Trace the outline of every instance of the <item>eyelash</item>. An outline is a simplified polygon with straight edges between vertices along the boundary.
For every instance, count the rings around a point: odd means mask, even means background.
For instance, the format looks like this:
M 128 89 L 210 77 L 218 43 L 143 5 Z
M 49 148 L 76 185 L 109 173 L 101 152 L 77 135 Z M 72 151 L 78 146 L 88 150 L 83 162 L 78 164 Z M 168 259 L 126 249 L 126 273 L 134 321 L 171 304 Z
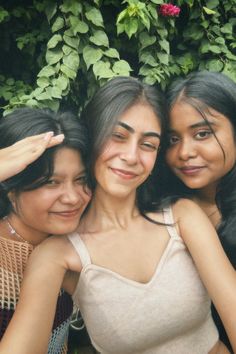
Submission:
M 201 130 L 203 131 L 198 131 L 195 135 L 194 133 L 194 138 L 196 138 L 198 140 L 204 140 L 206 139 L 214 133 L 210 130 Z M 176 136 L 170 136 L 169 139 L 169 145 L 172 146 L 178 143 L 180 139 Z M 201 137 L 196 137 L 200 134 L 205 134 L 205 136 Z M 171 142 L 171 138 L 172 139 L 174 138 L 178 139 L 174 142 Z

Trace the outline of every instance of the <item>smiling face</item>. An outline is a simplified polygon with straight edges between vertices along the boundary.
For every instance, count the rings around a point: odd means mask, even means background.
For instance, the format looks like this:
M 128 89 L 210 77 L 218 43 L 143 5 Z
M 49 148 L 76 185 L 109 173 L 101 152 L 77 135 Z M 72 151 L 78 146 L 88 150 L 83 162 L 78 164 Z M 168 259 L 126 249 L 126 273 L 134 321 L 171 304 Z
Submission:
M 210 108 L 209 112 L 205 112 L 205 116 L 208 121 L 209 125 L 207 123 L 199 112 L 189 104 L 184 102 L 177 102 L 173 107 L 170 113 L 170 124 L 169 147 L 166 154 L 166 160 L 171 169 L 177 177 L 181 179 L 186 186 L 192 189 L 197 189 L 208 192 L 212 191 L 215 193 L 216 186 L 220 182 L 221 178 L 229 172 L 235 164 L 236 158 L 236 146 L 233 129 L 230 121 L 223 115 Z
M 50 234 L 63 234 L 73 232 L 78 225 L 81 215 L 85 208 L 90 198 L 84 190 L 85 182 L 85 169 L 78 151 L 66 147 L 58 150 L 55 155 L 54 162 L 54 172 L 47 184 L 31 191 L 25 191 L 17 195 L 12 194 L 13 205 L 17 213 L 9 214 L 9 220 L 18 233 L 28 240 L 32 241 L 32 243 L 38 243 Z
M 151 172 L 155 163 L 160 142 L 161 127 L 158 118 L 151 107 L 144 103 L 138 103 L 125 111 L 120 117 L 113 131 L 111 136 L 105 145 L 102 152 L 98 158 L 95 165 L 95 174 L 97 182 L 97 191 L 102 190 L 111 195 L 120 198 L 126 197 L 132 193 L 136 194 L 136 189 L 147 179 Z

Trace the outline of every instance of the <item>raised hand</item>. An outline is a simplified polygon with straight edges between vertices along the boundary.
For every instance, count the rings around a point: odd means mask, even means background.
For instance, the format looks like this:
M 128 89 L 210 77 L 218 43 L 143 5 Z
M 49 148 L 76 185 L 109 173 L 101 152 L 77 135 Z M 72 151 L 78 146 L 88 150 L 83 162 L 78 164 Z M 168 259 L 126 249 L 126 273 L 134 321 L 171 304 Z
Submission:
M 47 148 L 60 144 L 64 140 L 64 135 L 60 134 L 56 136 L 53 136 L 53 132 L 49 132 L 25 138 L 10 146 L 6 148 L 0 150 L 0 182 L 5 180 L 5 179 L 9 178 L 25 169 L 28 165 L 36 160 Z

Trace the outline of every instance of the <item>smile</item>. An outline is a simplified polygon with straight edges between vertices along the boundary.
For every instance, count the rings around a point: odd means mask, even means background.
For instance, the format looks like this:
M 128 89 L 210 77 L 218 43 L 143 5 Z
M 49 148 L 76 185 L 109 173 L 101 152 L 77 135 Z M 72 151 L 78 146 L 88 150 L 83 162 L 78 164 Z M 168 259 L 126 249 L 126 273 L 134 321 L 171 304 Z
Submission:
M 61 217 L 68 218 L 72 218 L 77 217 L 80 211 L 80 207 L 79 209 L 77 209 L 69 211 L 53 212 L 51 212 L 51 213 Z
M 187 167 L 179 168 L 179 169 L 183 174 L 188 175 L 193 175 L 197 174 L 202 171 L 205 167 L 203 166 L 185 166 Z
M 124 179 L 132 179 L 138 176 L 136 175 L 138 174 L 133 173 L 133 172 L 120 169 L 112 168 L 110 168 L 114 174 L 115 174 L 120 177 Z

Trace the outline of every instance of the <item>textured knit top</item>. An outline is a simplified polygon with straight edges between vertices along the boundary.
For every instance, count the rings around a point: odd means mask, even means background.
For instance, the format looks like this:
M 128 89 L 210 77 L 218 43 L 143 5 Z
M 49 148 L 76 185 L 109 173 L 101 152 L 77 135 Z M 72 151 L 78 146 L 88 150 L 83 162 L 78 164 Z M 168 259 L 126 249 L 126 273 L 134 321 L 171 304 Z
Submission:
M 175 353 L 182 354 L 199 354 L 208 353 L 218 340 L 218 333 L 211 316 L 211 303 L 207 292 L 200 279 L 192 259 L 186 247 L 174 226 L 167 226 L 170 237 L 169 242 L 157 266 L 154 274 L 149 282 L 144 284 L 126 278 L 110 270 L 92 263 L 86 245 L 76 232 L 68 236 L 79 255 L 83 266 L 73 299 L 80 309 L 93 345 L 101 354 L 171 354 Z M 166 223 L 173 224 L 171 209 L 165 209 L 164 218 Z
M 2 337 L 10 320 L 12 317 L 19 298 L 20 286 L 23 276 L 23 272 L 26 266 L 29 256 L 33 249 L 33 246 L 27 243 L 20 242 L 0 237 L 0 340 Z M 69 324 L 73 308 L 73 303 L 71 297 L 62 290 L 58 298 L 56 313 L 48 349 L 48 354 L 67 354 L 67 344 Z

